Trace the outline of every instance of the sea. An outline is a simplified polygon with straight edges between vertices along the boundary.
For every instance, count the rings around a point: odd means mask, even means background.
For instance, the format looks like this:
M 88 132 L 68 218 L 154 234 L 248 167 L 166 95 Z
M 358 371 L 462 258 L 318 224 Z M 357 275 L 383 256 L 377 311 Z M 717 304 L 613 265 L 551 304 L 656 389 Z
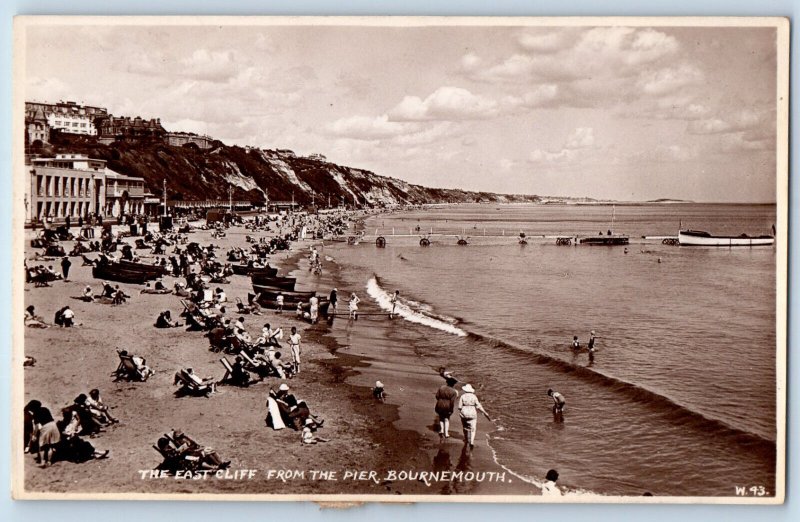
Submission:
M 776 252 L 774 247 L 738 248 L 688 247 L 664 243 L 663 237 L 675 237 L 680 227 L 728 235 L 769 234 L 776 219 L 776 206 L 672 203 L 627 205 L 507 204 L 454 205 L 375 215 L 363 222 L 364 238 L 356 245 L 335 243 L 324 246 L 324 262 L 336 265 L 336 280 L 329 283 L 360 295 L 364 314 L 391 310 L 391 294 L 400 291 L 395 320 L 374 320 L 347 335 L 372 346 L 410 348 L 433 367 L 443 365 L 477 388 L 479 398 L 495 420 L 487 439 L 498 465 L 536 485 L 549 467 L 558 470 L 562 478 L 559 483 L 577 493 L 616 495 L 734 496 L 737 486 L 758 487 L 768 495 L 774 494 L 776 478 L 776 358 Z M 631 237 L 628 247 L 576 245 L 575 237 L 611 231 Z M 547 389 L 561 392 L 568 401 L 563 417 L 553 416 Z M 597 334 L 595 357 L 571 349 L 574 335 L 586 347 L 591 330 Z M 556 237 L 572 237 L 569 245 L 557 245 Z M 375 246 L 378 235 L 386 240 L 385 249 Z M 522 231 L 528 244 L 518 242 Z

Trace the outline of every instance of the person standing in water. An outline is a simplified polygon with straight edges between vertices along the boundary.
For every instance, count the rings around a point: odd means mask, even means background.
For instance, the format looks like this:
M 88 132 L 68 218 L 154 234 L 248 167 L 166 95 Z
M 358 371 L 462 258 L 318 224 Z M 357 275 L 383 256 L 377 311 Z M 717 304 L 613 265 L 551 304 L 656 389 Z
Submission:
M 357 320 L 358 310 L 358 304 L 360 300 L 354 291 L 350 297 L 349 306 L 349 311 L 350 319 Z
M 579 351 L 580 349 L 580 343 L 578 339 L 578 336 L 574 336 L 573 338 L 572 345 L 572 349 L 575 351 Z
M 552 389 L 548 389 L 547 395 L 552 398 L 554 402 L 553 411 L 558 414 L 562 414 L 566 403 L 564 396 L 560 393 Z
M 334 289 L 330 292 L 329 301 L 329 315 L 334 315 L 337 310 L 337 303 L 338 297 L 337 292 L 338 292 L 337 288 L 332 288 Z
M 392 319 L 395 314 L 397 302 L 399 297 L 399 290 L 396 290 L 392 298 L 391 297 L 392 310 L 390 316 L 391 318 L 392 316 Z
M 469 449 L 473 449 L 477 428 L 477 412 L 480 411 L 491 423 L 491 419 L 483 408 L 475 394 L 474 388 L 468 383 L 461 387 L 463 392 L 458 401 L 458 408 L 464 433 L 465 441 L 465 445 L 468 445 Z
M 436 394 L 436 400 L 435 411 L 438 416 L 439 422 L 439 431 L 440 441 L 443 441 L 449 437 L 450 418 L 454 411 L 458 394 L 455 387 L 458 381 L 452 377 L 446 377 L 446 383 L 440 387 Z
M 590 331 L 590 335 L 588 343 L 588 347 L 589 361 L 592 362 L 594 361 L 595 348 L 595 344 L 597 337 L 594 330 Z

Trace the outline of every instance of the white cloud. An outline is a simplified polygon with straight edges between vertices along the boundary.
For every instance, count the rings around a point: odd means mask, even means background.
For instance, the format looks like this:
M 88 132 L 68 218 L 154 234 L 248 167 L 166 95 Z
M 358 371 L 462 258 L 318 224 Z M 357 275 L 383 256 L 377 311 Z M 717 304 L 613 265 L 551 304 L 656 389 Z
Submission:
M 772 111 L 762 111 L 746 108 L 721 117 L 704 119 L 693 121 L 688 125 L 687 130 L 690 134 L 717 134 L 733 132 L 737 132 L 772 126 Z
M 470 71 L 474 70 L 479 66 L 482 61 L 480 57 L 476 54 L 471 52 L 462 56 L 460 65 L 462 69 L 466 71 Z
M 558 51 L 564 47 L 573 36 L 571 32 L 567 30 L 560 30 L 560 31 L 540 33 L 542 32 L 524 32 L 517 37 L 517 42 L 519 46 L 527 51 L 532 51 L 540 53 L 546 53 Z
M 512 169 L 516 164 L 517 163 L 513 160 L 508 158 L 501 158 L 498 162 L 499 167 L 503 170 L 507 171 Z
M 200 48 L 193 51 L 191 55 L 181 60 L 180 64 L 183 68 L 180 72 L 181 75 L 192 78 L 215 82 L 224 82 L 236 75 L 238 68 L 233 51 L 210 51 L 206 49 Z
M 564 149 L 582 149 L 592 147 L 594 144 L 594 138 L 593 129 L 589 127 L 578 127 L 567 138 Z
M 644 93 L 657 95 L 659 96 L 673 93 L 689 86 L 699 84 L 704 81 L 704 75 L 702 71 L 691 64 L 684 63 L 674 67 L 667 67 L 648 73 L 643 73 L 639 78 L 638 85 Z
M 638 163 L 665 163 L 684 162 L 696 159 L 699 155 L 699 151 L 696 147 L 674 144 L 669 145 L 659 145 L 654 148 L 628 153 L 624 159 L 629 163 L 637 164 Z
M 513 109 L 519 107 L 536 108 L 551 105 L 559 100 L 559 96 L 562 92 L 558 85 L 554 84 L 541 84 L 534 89 L 526 92 L 519 96 L 509 96 L 503 99 L 504 105 Z
M 357 115 L 352 117 L 342 118 L 335 121 L 328 126 L 328 130 L 333 134 L 337 136 L 363 140 L 373 140 L 390 138 L 419 130 L 419 126 L 413 124 L 390 121 L 387 115 L 374 117 L 361 116 Z
M 71 91 L 69 86 L 58 78 L 52 77 L 43 78 L 35 76 L 27 77 L 26 90 L 26 94 L 27 100 L 44 101 L 53 101 L 63 99 L 67 99 L 71 100 L 74 95 Z
M 442 120 L 454 121 L 489 118 L 498 115 L 498 103 L 494 100 L 473 94 L 466 89 L 449 86 L 444 86 L 439 88 L 423 100 L 415 96 L 407 96 L 387 114 L 392 121 L 419 121 Z

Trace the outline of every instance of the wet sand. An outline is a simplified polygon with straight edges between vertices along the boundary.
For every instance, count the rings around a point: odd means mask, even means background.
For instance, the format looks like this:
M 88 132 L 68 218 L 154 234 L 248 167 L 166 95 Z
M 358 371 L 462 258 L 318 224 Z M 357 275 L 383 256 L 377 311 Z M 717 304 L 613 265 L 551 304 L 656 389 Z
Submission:
M 98 293 L 101 281 L 91 278 L 91 267 L 81 267 L 81 257 L 73 257 L 69 282 L 57 281 L 42 289 L 25 284 L 25 305 L 35 304 L 37 313 L 50 323 L 56 310 L 67 304 L 75 311 L 77 328 L 26 329 L 25 354 L 36 358 L 36 366 L 24 369 L 24 401 L 38 399 L 56 415 L 78 395 L 98 387 L 120 422 L 90 441 L 100 450 L 111 450 L 111 459 L 82 463 L 58 462 L 48 469 L 39 468 L 28 454 L 25 458 L 25 489 L 34 492 L 115 493 L 356 494 L 539 493 L 506 473 L 504 482 L 444 482 L 427 485 L 418 480 L 387 480 L 389 470 L 428 471 L 462 469 L 503 473 L 491 459 L 490 448 L 480 439 L 468 463 L 463 457 L 457 417 L 450 432 L 455 437 L 441 447 L 435 433 L 425 428 L 433 423 L 433 396 L 442 380 L 409 349 L 367 353 L 351 353 L 331 335 L 325 322 L 313 326 L 295 319 L 293 311 L 281 315 L 265 309 L 263 316 L 245 315 L 245 324 L 254 338 L 265 322 L 281 325 L 287 338 L 291 326 L 297 326 L 303 337 L 301 374 L 287 382 L 298 399 L 306 400 L 314 414 L 325 419 L 325 427 L 317 433 L 331 442 L 302 446 L 299 432 L 289 429 L 275 431 L 265 425 L 265 401 L 270 387 L 276 388 L 282 382 L 274 377 L 244 389 L 222 385 L 211 398 L 174 397 L 173 375 L 180 367 L 192 367 L 200 376 L 221 379 L 224 373 L 219 354 L 209 351 L 208 339 L 200 332 L 185 332 L 185 328 L 157 329 L 152 326 L 159 312 L 168 308 L 176 319 L 183 308 L 177 296 L 140 294 L 141 286 L 120 284 L 133 299 L 120 306 L 74 300 L 88 283 Z M 162 461 L 152 446 L 160 436 L 173 428 L 180 429 L 232 462 L 229 477 L 239 470 L 258 470 L 253 478 L 212 478 L 196 480 L 168 478 L 142 479 L 139 471 L 152 470 Z M 142 356 L 157 373 L 144 383 L 113 382 L 112 373 L 118 365 L 117 348 Z M 291 251 L 274 254 L 269 261 L 284 273 L 294 271 L 300 287 L 314 283 L 303 279 L 305 255 L 311 242 L 298 242 Z M 189 241 L 220 245 L 220 257 L 232 246 L 245 246 L 246 228 L 231 227 L 226 238 L 211 240 L 209 231 L 192 232 Z M 231 304 L 251 291 L 249 277 L 230 276 L 231 284 L 222 285 Z M 370 391 L 375 379 L 393 383 L 387 403 L 375 402 Z M 337 472 L 337 480 L 315 480 L 311 470 Z M 357 480 L 343 480 L 346 471 L 367 471 Z M 284 481 L 276 477 L 278 471 L 293 470 L 295 478 Z M 51 264 L 60 272 L 59 260 L 31 263 Z M 171 288 L 175 278 L 164 277 L 164 285 Z M 317 288 L 319 294 L 327 294 L 331 288 Z M 73 242 L 63 242 L 68 252 Z M 237 317 L 229 308 L 227 316 Z

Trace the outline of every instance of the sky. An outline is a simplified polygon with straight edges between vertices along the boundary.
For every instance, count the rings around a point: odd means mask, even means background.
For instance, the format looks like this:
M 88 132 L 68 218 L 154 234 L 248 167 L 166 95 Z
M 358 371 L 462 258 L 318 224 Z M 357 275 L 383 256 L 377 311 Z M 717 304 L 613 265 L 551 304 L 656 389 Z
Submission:
M 302 155 L 321 153 L 334 162 L 428 186 L 499 192 L 639 201 L 663 198 L 719 202 L 775 202 L 776 177 L 776 32 L 774 28 L 440 26 L 428 27 L 288 26 L 34 25 L 26 33 L 25 100 L 37 101 L 71 100 L 106 107 L 116 116 L 158 117 L 167 130 L 206 133 L 228 144 L 290 149 Z

